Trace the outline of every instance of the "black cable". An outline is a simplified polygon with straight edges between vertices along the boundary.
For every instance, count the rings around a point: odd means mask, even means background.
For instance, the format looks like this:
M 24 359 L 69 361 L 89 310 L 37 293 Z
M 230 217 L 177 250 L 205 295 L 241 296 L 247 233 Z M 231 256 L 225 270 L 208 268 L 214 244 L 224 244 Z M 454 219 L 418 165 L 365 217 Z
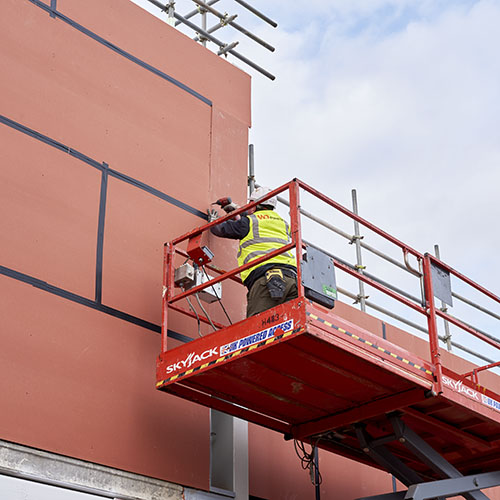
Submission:
M 295 451 L 301 462 L 301 467 L 305 470 L 309 470 L 312 485 L 316 487 L 322 483 L 322 477 L 318 465 L 315 460 L 315 451 L 317 443 L 312 445 L 311 446 L 311 452 L 309 453 L 305 450 L 305 446 L 303 442 L 294 439 L 294 445 Z
M 214 287 L 212 285 L 211 287 L 212 289 L 227 318 L 231 326 L 233 324 L 223 304 Z M 204 265 L 201 265 L 202 268 L 208 281 L 210 281 L 211 278 L 209 277 L 207 273 Z
M 217 331 L 217 329 L 213 323 L 208 313 L 203 306 L 200 300 L 199 295 L 198 293 L 195 293 L 195 296 L 199 306 L 205 315 L 208 320 L 214 331 Z
M 201 325 L 199 316 L 196 310 L 192 304 L 188 296 L 186 299 L 188 303 L 189 306 L 194 313 L 196 317 L 197 321 L 198 333 L 199 337 L 202 337 L 201 330 Z M 183 286 L 180 286 L 181 290 L 184 292 L 185 290 Z

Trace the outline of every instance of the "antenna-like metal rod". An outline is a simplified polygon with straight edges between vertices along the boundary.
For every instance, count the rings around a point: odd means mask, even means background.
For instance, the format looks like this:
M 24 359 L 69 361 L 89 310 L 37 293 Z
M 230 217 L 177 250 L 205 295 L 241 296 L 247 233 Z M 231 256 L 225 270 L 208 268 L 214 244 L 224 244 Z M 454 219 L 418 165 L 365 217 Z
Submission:
M 242 0 L 235 0 L 235 1 L 260 18 L 275 28 L 279 25 L 278 24 L 246 2 Z
M 228 24 L 234 28 L 247 36 L 256 42 L 268 49 L 269 51 L 274 52 L 275 48 L 266 42 L 249 31 L 233 21 L 229 21 Z M 227 16 L 221 13 L 203 1 L 201 0 L 193 0 L 194 3 L 207 10 L 222 20 L 226 20 Z

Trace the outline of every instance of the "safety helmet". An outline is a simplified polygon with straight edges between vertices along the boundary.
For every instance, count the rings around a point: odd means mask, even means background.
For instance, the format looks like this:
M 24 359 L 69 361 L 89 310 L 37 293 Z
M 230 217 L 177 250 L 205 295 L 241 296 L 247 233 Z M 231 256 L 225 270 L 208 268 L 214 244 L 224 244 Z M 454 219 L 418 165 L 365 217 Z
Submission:
M 250 195 L 249 200 L 250 202 L 258 200 L 266 195 L 271 192 L 271 188 L 261 186 L 261 187 L 256 188 Z M 274 207 L 272 208 L 276 208 L 277 202 L 277 198 L 278 197 L 274 196 L 269 199 L 265 200 L 262 205 L 268 205 Z

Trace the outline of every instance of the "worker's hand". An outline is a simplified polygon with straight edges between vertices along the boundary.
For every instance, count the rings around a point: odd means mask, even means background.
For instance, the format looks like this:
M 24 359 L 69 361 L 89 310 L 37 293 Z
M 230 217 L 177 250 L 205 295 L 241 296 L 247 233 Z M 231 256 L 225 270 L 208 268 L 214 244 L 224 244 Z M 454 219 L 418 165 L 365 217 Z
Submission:
M 220 216 L 218 212 L 214 209 L 209 209 L 211 208 L 207 209 L 208 221 L 209 222 L 211 222 L 220 218 Z

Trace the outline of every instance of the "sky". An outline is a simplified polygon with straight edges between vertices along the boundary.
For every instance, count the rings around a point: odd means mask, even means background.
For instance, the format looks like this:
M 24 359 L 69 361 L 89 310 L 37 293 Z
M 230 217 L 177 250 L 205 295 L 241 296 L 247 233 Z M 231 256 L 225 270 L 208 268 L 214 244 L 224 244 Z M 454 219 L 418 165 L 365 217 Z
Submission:
M 236 50 L 277 76 L 274 82 L 229 56 L 229 60 L 252 75 L 252 127 L 249 141 L 254 144 L 257 183 L 275 187 L 297 177 L 350 208 L 352 188 L 357 190 L 360 215 L 421 252 L 434 252 L 434 244 L 439 244 L 442 260 L 500 296 L 500 272 L 497 260 L 500 237 L 498 229 L 500 178 L 500 43 L 500 2 L 493 0 L 311 0 L 304 2 L 250 0 L 251 4 L 279 24 L 275 29 L 246 11 L 233 0 L 220 0 L 214 7 L 223 12 L 238 13 L 238 22 L 277 48 L 273 54 L 228 26 L 217 32 L 217 37 L 227 42 L 241 41 Z M 482 328 L 499 337 L 498 321 L 477 318 Z M 354 248 L 336 240 L 330 244 L 354 261 Z M 193 2 L 179 0 L 175 6 L 181 14 L 192 10 Z M 132 0 L 158 15 L 163 15 L 146 0 Z M 329 220 L 330 214 L 313 204 L 312 209 Z M 481 303 L 500 314 L 500 308 L 487 300 Z M 372 272 L 383 270 L 367 256 Z M 365 231 L 365 241 L 371 245 L 378 241 Z M 498 360 L 498 351 L 485 350 L 488 354 Z M 352 233 L 352 222 L 343 227 Z

